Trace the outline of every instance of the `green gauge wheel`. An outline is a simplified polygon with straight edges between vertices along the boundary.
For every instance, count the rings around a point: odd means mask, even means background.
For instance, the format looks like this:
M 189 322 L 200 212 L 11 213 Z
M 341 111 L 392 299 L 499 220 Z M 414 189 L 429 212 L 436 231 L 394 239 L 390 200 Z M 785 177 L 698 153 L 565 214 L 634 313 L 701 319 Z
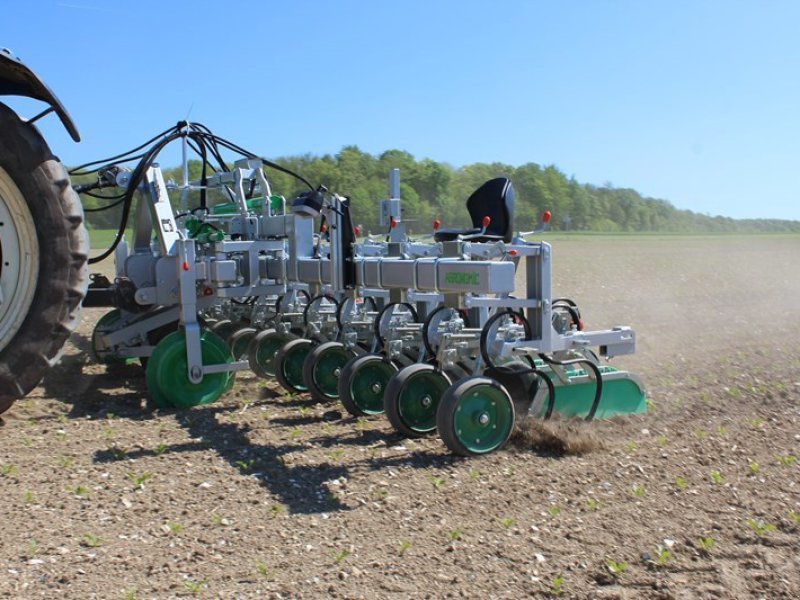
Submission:
M 463 456 L 470 456 L 490 453 L 504 445 L 511 435 L 515 421 L 514 403 L 505 388 L 495 380 L 482 376 L 474 376 L 460 380 L 447 389 L 441 400 L 436 419 L 439 434 L 446 445 L 453 453 Z
M 231 350 L 234 360 L 239 360 L 247 355 L 250 342 L 255 337 L 257 330 L 252 327 L 241 327 L 235 331 L 228 337 L 226 341 Z
M 313 398 L 320 402 L 339 399 L 339 378 L 344 367 L 356 354 L 339 342 L 325 342 L 314 348 L 306 358 L 303 364 L 303 380 Z
M 126 359 L 115 354 L 107 348 L 101 346 L 100 335 L 114 331 L 116 323 L 120 321 L 122 315 L 120 309 L 113 309 L 100 318 L 96 324 L 91 337 L 91 350 L 92 356 L 96 362 L 104 364 L 120 363 L 125 362 Z
M 303 379 L 303 364 L 315 344 L 311 339 L 297 338 L 287 342 L 279 349 L 275 357 L 275 376 L 278 381 L 289 393 L 301 393 L 309 391 Z
M 451 381 L 445 373 L 437 370 L 433 365 L 425 363 L 415 363 L 402 369 L 389 381 L 384 398 L 384 406 L 387 417 L 396 431 L 408 437 L 421 437 L 431 433 L 437 428 L 436 418 L 438 406 L 445 391 L 450 387 Z
M 213 402 L 232 386 L 234 376 L 233 372 L 224 372 L 204 375 L 202 380 L 196 384 L 189 381 L 187 370 L 186 345 L 185 331 L 179 330 L 168 335 L 158 343 L 147 364 L 146 375 L 148 389 L 156 405 L 160 408 L 176 407 L 185 408 Z M 202 363 L 206 365 L 230 364 L 232 360 L 230 350 L 222 339 L 212 332 L 205 330 L 200 337 Z
M 266 329 L 257 333 L 250 341 L 247 352 L 250 367 L 253 372 L 260 377 L 265 378 L 271 378 L 276 376 L 276 355 L 283 345 L 295 338 L 293 335 L 279 332 L 273 329 Z
M 350 360 L 343 369 L 338 384 L 339 397 L 346 409 L 354 416 L 359 416 L 380 414 L 384 412 L 384 394 L 391 379 L 399 370 L 396 366 L 379 354 L 368 354 Z

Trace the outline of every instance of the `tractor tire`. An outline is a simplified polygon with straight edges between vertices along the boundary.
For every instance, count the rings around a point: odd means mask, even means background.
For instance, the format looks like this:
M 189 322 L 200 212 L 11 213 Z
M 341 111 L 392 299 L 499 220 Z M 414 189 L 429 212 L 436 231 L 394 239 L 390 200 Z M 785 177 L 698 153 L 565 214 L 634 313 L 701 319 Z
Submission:
M 71 187 L 68 174 L 34 126 L 23 121 L 5 105 L 0 102 L 0 414 L 8 410 L 15 400 L 25 395 L 39 383 L 49 368 L 57 362 L 67 339 L 78 322 L 80 307 L 89 282 L 87 265 L 89 244 L 80 200 Z

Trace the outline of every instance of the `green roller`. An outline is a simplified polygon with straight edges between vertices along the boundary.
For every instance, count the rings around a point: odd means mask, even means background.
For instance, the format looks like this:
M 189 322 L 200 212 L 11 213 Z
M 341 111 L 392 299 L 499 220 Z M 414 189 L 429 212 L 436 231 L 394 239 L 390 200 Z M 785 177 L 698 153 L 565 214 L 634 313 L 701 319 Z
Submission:
M 146 373 L 146 378 L 148 389 L 156 405 L 161 408 L 175 407 L 186 408 L 213 402 L 233 386 L 234 374 L 230 372 L 206 374 L 198 384 L 188 381 L 185 332 L 181 329 L 168 335 L 157 345 L 148 362 Z M 202 361 L 204 365 L 230 364 L 233 360 L 229 348 L 222 339 L 211 331 L 204 330 L 200 338 Z
M 599 366 L 603 381 L 602 394 L 594 418 L 599 419 L 609 418 L 614 416 L 645 413 L 647 405 L 644 387 L 638 377 L 630 373 L 607 366 Z M 584 369 L 577 368 L 567 372 L 569 383 L 564 384 L 550 371 L 550 376 L 555 386 L 555 395 L 554 412 L 564 417 L 587 417 L 594 401 L 597 385 Z M 549 394 L 545 385 L 540 383 L 531 410 L 533 416 L 544 417 L 549 401 Z

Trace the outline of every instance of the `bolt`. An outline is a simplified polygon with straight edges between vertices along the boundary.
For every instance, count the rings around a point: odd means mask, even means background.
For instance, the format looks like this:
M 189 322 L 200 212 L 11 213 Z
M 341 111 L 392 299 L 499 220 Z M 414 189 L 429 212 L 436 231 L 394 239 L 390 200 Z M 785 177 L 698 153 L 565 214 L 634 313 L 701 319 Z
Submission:
M 489 415 L 485 412 L 482 412 L 478 417 L 478 423 L 483 426 L 487 425 L 489 423 L 490 419 Z
M 198 380 L 202 378 L 202 369 L 198 366 L 193 366 L 190 371 L 191 377 L 191 379 L 195 379 Z
M 421 399 L 421 403 L 423 407 L 428 408 L 434 403 L 432 399 L 428 394 Z
M 333 370 L 333 374 L 337 379 L 340 375 L 341 371 L 341 369 L 337 367 Z
M 371 389 L 373 393 L 378 394 L 382 389 L 382 387 L 380 383 L 377 382 L 372 385 Z

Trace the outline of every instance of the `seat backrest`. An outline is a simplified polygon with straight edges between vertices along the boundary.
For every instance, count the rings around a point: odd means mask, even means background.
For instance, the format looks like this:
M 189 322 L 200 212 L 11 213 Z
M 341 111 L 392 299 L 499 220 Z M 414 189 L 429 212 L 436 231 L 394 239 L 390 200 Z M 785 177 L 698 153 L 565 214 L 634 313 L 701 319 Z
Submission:
M 466 203 L 474 228 L 481 228 L 484 217 L 489 216 L 491 220 L 485 235 L 498 238 L 508 243 L 512 241 L 514 230 L 514 192 L 513 185 L 510 179 L 503 177 L 499 177 L 488 181 L 478 188 L 468 199 Z

